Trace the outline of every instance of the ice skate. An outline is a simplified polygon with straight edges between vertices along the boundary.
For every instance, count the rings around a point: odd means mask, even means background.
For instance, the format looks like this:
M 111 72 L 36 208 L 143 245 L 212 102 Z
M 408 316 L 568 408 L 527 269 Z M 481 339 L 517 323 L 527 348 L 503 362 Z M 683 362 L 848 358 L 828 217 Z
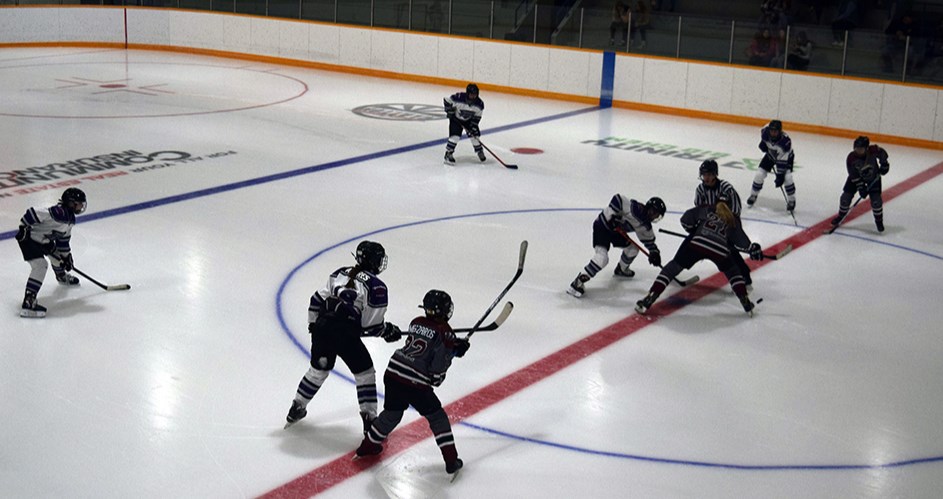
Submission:
M 875 223 L 877 230 L 879 233 L 884 232 L 885 228 L 882 219 L 875 219 Z
M 355 452 L 354 460 L 371 456 L 379 455 L 383 450 L 383 445 L 375 443 L 365 437 Z
M 454 165 L 456 161 L 455 160 L 452 152 L 447 150 L 444 156 L 444 164 L 449 165 Z
M 589 280 L 589 276 L 584 274 L 580 274 L 572 281 L 566 291 L 570 295 L 578 298 L 582 296 L 585 292 L 584 283 Z
M 747 205 L 750 207 L 754 206 L 758 196 L 755 192 L 748 197 L 747 201 Z
M 484 151 L 482 150 L 478 150 L 477 152 L 476 150 L 478 158 L 481 162 L 485 162 L 486 161 L 486 157 Z
M 745 312 L 751 317 L 753 317 L 755 305 L 749 298 L 747 294 L 739 297 L 740 302 L 743 307 Z
M 71 274 L 67 273 L 63 273 L 61 274 L 56 274 L 56 278 L 57 282 L 61 285 L 68 286 L 79 286 L 80 282 L 78 278 Z
M 640 314 L 645 315 L 648 309 L 653 305 L 656 298 L 654 294 L 648 293 L 643 299 L 638 301 L 635 308 L 636 312 Z
M 288 428 L 305 417 L 307 413 L 305 406 L 300 401 L 294 400 L 288 413 L 286 419 L 286 423 L 284 429 Z
M 838 215 L 832 219 L 831 224 L 833 226 L 839 226 L 845 217 L 845 215 L 843 214 L 839 214 L 841 215 Z
M 614 275 L 620 277 L 627 278 L 631 278 L 635 276 L 635 272 L 627 267 L 624 271 L 621 266 L 622 265 L 617 265 L 614 271 Z
M 456 460 L 450 463 L 446 463 L 446 471 L 450 476 L 450 482 L 454 482 L 454 481 L 458 476 L 460 471 L 463 467 L 463 462 L 460 458 L 456 458 Z
M 38 304 L 36 301 L 36 294 L 31 292 L 27 292 L 24 298 L 20 314 L 20 317 L 27 318 L 42 318 L 46 316 L 47 309 L 43 306 Z

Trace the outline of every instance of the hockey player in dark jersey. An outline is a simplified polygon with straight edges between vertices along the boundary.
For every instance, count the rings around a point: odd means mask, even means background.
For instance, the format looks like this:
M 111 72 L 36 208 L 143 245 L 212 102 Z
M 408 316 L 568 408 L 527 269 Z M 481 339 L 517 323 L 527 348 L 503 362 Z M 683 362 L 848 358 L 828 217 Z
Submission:
M 879 232 L 884 232 L 883 215 L 882 184 L 881 177 L 889 172 L 888 154 L 884 149 L 875 144 L 871 144 L 869 138 L 865 136 L 859 136 L 854 142 L 854 150 L 846 157 L 846 167 L 848 175 L 840 199 L 839 213 L 831 222 L 833 226 L 840 225 L 850 209 L 851 202 L 856 192 L 863 198 L 869 197 L 876 227 Z
M 699 166 L 699 171 L 701 182 L 696 189 L 694 203 L 695 207 L 706 206 L 712 209 L 721 197 L 727 200 L 727 204 L 730 210 L 739 222 L 742 207 L 739 195 L 732 185 L 727 181 L 718 178 L 719 168 L 716 160 L 706 160 Z M 752 278 L 749 268 L 738 251 L 731 251 L 731 257 L 739 269 L 748 288 L 752 290 Z
M 31 267 L 20 314 L 23 318 L 41 318 L 46 316 L 47 308 L 37 303 L 37 296 L 42 285 L 48 268 L 47 257 L 51 263 L 57 280 L 61 285 L 72 286 L 79 286 L 79 280 L 69 273 L 73 268 L 73 260 L 70 243 L 72 227 L 76 224 L 75 215 L 85 212 L 87 204 L 85 192 L 77 188 L 68 188 L 63 193 L 58 203 L 54 206 L 43 209 L 29 208 L 20 220 L 20 225 L 16 236 L 23 258 Z
M 612 245 L 623 250 L 620 259 L 614 271 L 614 275 L 627 278 L 633 277 L 636 273 L 629 267 L 639 253 L 639 249 L 627 239 L 630 232 L 636 232 L 640 240 L 648 250 L 649 263 L 655 266 L 661 266 L 660 252 L 655 242 L 655 237 L 652 224 L 659 222 L 666 212 L 666 205 L 660 197 L 652 197 L 644 204 L 620 194 L 615 194 L 608 205 L 599 214 L 594 222 L 592 240 L 595 254 L 566 290 L 571 296 L 580 297 L 585 293 L 585 284 L 607 265 L 609 260 L 608 253 Z
M 445 291 L 429 290 L 423 298 L 424 315 L 416 318 L 412 321 L 407 332 L 405 345 L 394 352 L 384 376 L 385 395 L 384 408 L 367 432 L 356 453 L 360 457 L 380 454 L 383 449 L 382 444 L 402 419 L 405 410 L 411 405 L 427 420 L 444 459 L 447 473 L 452 475 L 462 468 L 463 462 L 458 457 L 448 417 L 434 391 L 443 381 L 454 357 L 463 357 L 470 345 L 467 339 L 460 339 L 455 336 L 448 322 L 452 315 L 453 305 L 451 298 Z
M 739 221 L 729 208 L 728 201 L 724 196 L 720 196 L 715 207 L 701 206 L 687 210 L 682 216 L 681 223 L 689 235 L 682 243 L 672 260 L 666 265 L 658 276 L 645 297 L 637 302 L 635 310 L 641 314 L 645 314 L 672 280 L 683 269 L 690 269 L 695 263 L 706 259 L 712 261 L 720 271 L 724 273 L 745 311 L 752 316 L 754 305 L 748 297 L 746 285 L 737 265 L 731 257 L 735 252 L 748 251 L 752 260 L 762 260 L 762 249 L 758 243 L 752 243 L 741 227 Z
M 480 161 L 484 162 L 486 158 L 481 143 L 479 142 L 480 132 L 479 126 L 482 116 L 484 105 L 479 96 L 479 89 L 477 85 L 469 82 L 465 92 L 460 92 L 444 98 L 444 107 L 449 120 L 449 136 L 446 147 L 445 158 L 445 163 L 449 165 L 456 164 L 453 154 L 464 130 L 466 132 Z
M 764 183 L 765 177 L 775 169 L 775 179 L 774 184 L 776 188 L 784 187 L 786 198 L 786 210 L 790 212 L 794 211 L 796 202 L 795 195 L 796 191 L 793 176 L 794 153 L 789 135 L 782 131 L 782 122 L 778 120 L 771 120 L 769 124 L 761 129 L 761 139 L 758 148 L 765 153 L 753 181 L 751 193 L 747 201 L 748 206 L 753 206 Z
M 285 429 L 306 416 L 306 407 L 327 379 L 339 356 L 353 373 L 356 383 L 360 413 L 365 432 L 376 415 L 377 407 L 377 395 L 374 366 L 370 354 L 361 340 L 362 336 L 380 336 L 388 342 L 398 341 L 401 336 L 399 328 L 384 320 L 388 302 L 388 288 L 377 276 L 387 267 L 387 257 L 382 244 L 363 240 L 356 248 L 356 266 L 338 268 L 329 276 L 326 286 L 312 295 L 309 308 L 309 331 L 312 343 L 309 369 L 300 382 L 286 419 Z

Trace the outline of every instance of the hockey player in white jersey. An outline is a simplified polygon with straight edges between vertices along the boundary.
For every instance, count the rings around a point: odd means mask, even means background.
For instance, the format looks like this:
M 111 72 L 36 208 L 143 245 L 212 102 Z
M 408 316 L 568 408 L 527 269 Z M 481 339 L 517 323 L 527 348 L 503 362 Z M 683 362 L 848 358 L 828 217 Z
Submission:
M 72 227 L 77 223 L 75 216 L 84 212 L 87 206 L 86 194 L 78 188 L 68 188 L 63 193 L 57 205 L 46 208 L 29 208 L 20 220 L 20 225 L 16 236 L 23 258 L 31 267 L 20 314 L 23 318 L 41 318 L 46 316 L 47 308 L 37 303 L 37 296 L 42 285 L 49 265 L 46 258 L 51 262 L 57 280 L 61 285 L 74 286 L 79 285 L 79 280 L 69 272 L 73 269 L 73 260 L 70 244 Z
M 306 416 L 308 404 L 320 389 L 334 367 L 337 357 L 341 358 L 354 375 L 361 418 L 365 432 L 377 414 L 377 395 L 374 364 L 360 337 L 377 335 L 389 342 L 399 341 L 401 333 L 397 326 L 384 320 L 388 304 L 388 287 L 378 276 L 387 267 L 387 257 L 383 245 L 372 241 L 362 241 L 356 248 L 356 266 L 338 268 L 329 277 L 326 285 L 312 295 L 308 311 L 309 329 L 312 343 L 309 369 L 300 382 L 286 418 L 285 429 Z
M 480 161 L 484 162 L 486 158 L 481 143 L 479 142 L 480 132 L 479 126 L 482 116 L 484 105 L 479 96 L 479 89 L 477 85 L 469 82 L 465 92 L 459 92 L 444 98 L 444 107 L 449 120 L 449 133 L 444 160 L 447 165 L 456 164 L 453 154 L 464 130 L 467 134 Z
M 623 250 L 620 259 L 614 271 L 614 275 L 627 278 L 633 277 L 636 273 L 629 267 L 640 251 L 628 238 L 628 232 L 636 232 L 640 240 L 648 250 L 649 263 L 657 267 L 661 266 L 660 252 L 656 244 L 652 224 L 659 222 L 666 212 L 666 205 L 660 197 L 652 197 L 644 204 L 620 194 L 615 194 L 608 205 L 599 214 L 593 224 L 593 245 L 595 253 L 591 260 L 571 283 L 567 289 L 567 293 L 580 298 L 585 292 L 585 284 L 607 265 L 609 260 L 608 253 L 612 245 Z
M 782 129 L 782 121 L 773 119 L 769 124 L 761 129 L 761 140 L 758 147 L 765 154 L 760 164 L 752 184 L 751 193 L 747 200 L 748 206 L 753 206 L 768 174 L 775 170 L 775 179 L 774 184 L 776 188 L 784 187 L 786 198 L 786 210 L 792 213 L 795 208 L 796 202 L 795 194 L 796 190 L 793 179 L 793 172 L 794 154 L 790 137 Z

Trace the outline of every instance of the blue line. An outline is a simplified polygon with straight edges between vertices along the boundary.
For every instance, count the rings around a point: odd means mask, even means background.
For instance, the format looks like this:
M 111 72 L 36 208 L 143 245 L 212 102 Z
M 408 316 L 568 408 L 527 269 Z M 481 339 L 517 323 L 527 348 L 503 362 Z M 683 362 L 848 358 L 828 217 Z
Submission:
M 943 462 L 943 456 L 937 456 L 896 461 L 888 463 L 868 465 L 859 464 L 785 465 L 751 465 L 665 458 L 598 450 L 517 435 L 463 421 L 461 425 L 514 440 L 586 454 L 603 456 L 613 458 L 683 466 L 751 471 L 819 471 L 888 469 L 928 463 Z M 545 208 L 496 211 L 447 216 L 405 223 L 375 230 L 353 237 L 332 245 L 319 251 L 292 269 L 281 283 L 276 294 L 276 315 L 282 330 L 304 355 L 309 356 L 308 348 L 303 346 L 292 333 L 284 319 L 283 309 L 281 304 L 285 289 L 296 273 L 303 267 L 322 255 L 344 245 L 390 231 L 438 222 L 478 217 L 515 214 L 583 211 L 598 212 L 600 208 Z M 757 222 L 793 228 L 794 224 L 765 220 L 749 219 Z M 333 373 L 355 385 L 355 380 L 335 370 Z M 910 248 L 888 245 L 894 247 L 923 254 Z M 887 244 L 872 239 L 860 238 L 864 240 L 881 244 Z M 681 214 L 681 212 L 670 211 L 669 213 Z M 939 258 L 936 254 L 927 256 Z
M 311 166 L 195 191 L 85 215 L 78 219 L 76 223 L 84 223 L 194 199 L 249 187 L 349 165 L 386 157 L 444 144 L 445 139 L 436 139 L 428 141 Z M 567 118 L 599 110 L 599 107 L 590 107 L 496 127 L 489 129 L 488 133 L 497 133 L 533 125 Z M 16 230 L 0 233 L 0 241 L 14 238 Z

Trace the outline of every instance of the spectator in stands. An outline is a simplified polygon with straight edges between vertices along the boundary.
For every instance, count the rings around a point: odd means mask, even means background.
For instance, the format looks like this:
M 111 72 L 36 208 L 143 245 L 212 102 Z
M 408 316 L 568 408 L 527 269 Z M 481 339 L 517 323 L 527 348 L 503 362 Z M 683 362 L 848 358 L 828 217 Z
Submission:
M 634 43 L 636 33 L 640 38 L 639 48 L 646 49 L 647 41 L 647 30 L 651 22 L 651 8 L 649 4 L 649 0 L 638 0 L 635 8 L 632 12 L 631 20 L 632 26 L 630 37 Z
M 905 47 L 907 48 L 907 59 L 909 69 L 913 69 L 914 61 L 914 42 L 916 41 L 911 38 L 908 45 L 908 37 L 914 36 L 915 32 L 915 24 L 912 14 L 906 13 L 899 19 L 892 21 L 885 30 L 885 45 L 882 50 L 881 55 L 881 59 L 884 72 L 894 72 L 894 67 L 893 60 L 895 56 L 904 53 Z
M 813 46 L 812 41 L 808 37 L 805 31 L 799 31 L 790 48 L 786 63 L 787 69 L 800 70 L 806 70 L 810 63 Z
M 627 42 L 627 37 L 629 25 L 629 14 L 630 10 L 627 5 L 620 1 L 618 1 L 614 4 L 612 16 L 612 21 L 610 25 L 610 36 L 609 45 L 616 45 L 615 35 L 618 30 L 621 34 L 621 40 L 619 43 L 624 46 Z
M 756 33 L 747 51 L 747 54 L 749 58 L 748 63 L 751 65 L 769 67 L 772 61 L 778 54 L 779 50 L 777 40 L 771 34 L 770 29 L 764 29 Z
M 927 71 L 927 76 L 935 77 L 941 66 L 939 59 L 943 54 L 943 17 L 937 24 L 926 38 L 924 45 L 924 50 L 922 54 L 915 63 L 914 69 L 917 74 L 923 74 Z M 928 66 L 931 70 L 927 70 Z
M 844 45 L 845 33 L 852 30 L 856 27 L 857 13 L 857 9 L 858 5 L 856 0 L 841 0 L 838 6 L 838 10 L 836 16 L 833 20 L 831 26 L 834 40 L 831 45 L 840 47 Z

